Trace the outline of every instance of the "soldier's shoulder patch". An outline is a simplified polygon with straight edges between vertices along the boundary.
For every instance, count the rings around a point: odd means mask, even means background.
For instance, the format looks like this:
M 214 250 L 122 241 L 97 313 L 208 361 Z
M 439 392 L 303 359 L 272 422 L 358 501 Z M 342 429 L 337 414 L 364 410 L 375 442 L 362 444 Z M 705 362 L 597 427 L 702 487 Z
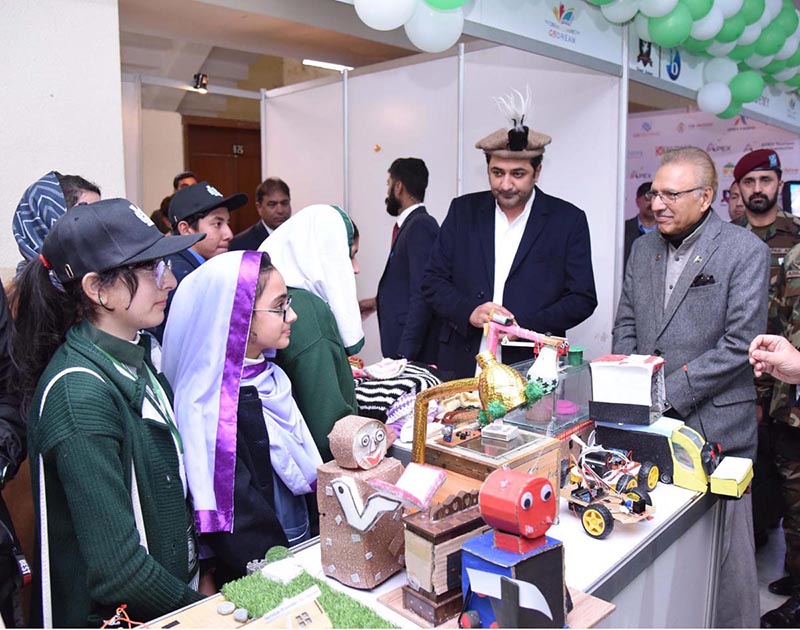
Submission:
M 800 269 L 794 269 L 790 270 L 786 270 L 786 278 L 789 279 L 795 279 L 800 278 Z

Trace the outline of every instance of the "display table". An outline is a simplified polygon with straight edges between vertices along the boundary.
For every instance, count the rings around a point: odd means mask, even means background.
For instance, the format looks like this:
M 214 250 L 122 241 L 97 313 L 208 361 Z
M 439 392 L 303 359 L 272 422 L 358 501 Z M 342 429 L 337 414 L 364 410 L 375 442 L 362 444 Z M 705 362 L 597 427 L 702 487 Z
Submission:
M 718 570 L 718 531 L 723 503 L 711 495 L 700 495 L 675 486 L 660 484 L 651 494 L 656 510 L 653 520 L 626 526 L 615 523 L 614 531 L 605 540 L 594 540 L 585 534 L 578 518 L 569 513 L 566 502 L 562 502 L 559 522 L 547 534 L 564 542 L 566 552 L 565 567 L 567 586 L 616 604 L 616 610 L 597 627 L 708 627 L 712 621 Z M 411 622 L 377 601 L 379 597 L 405 584 L 405 573 L 400 573 L 371 591 L 359 591 L 329 580 L 332 585 L 375 609 L 386 619 L 402 627 L 409 627 Z M 311 543 L 294 552 L 309 574 L 323 578 L 318 543 Z

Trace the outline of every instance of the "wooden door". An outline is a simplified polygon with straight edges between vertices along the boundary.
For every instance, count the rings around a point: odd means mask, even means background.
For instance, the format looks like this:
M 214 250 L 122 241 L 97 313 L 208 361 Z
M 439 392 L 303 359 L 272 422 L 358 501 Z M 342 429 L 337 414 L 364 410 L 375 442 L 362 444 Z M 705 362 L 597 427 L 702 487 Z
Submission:
M 226 196 L 242 191 L 248 195 L 248 203 L 231 214 L 231 229 L 235 235 L 255 223 L 259 219 L 255 206 L 254 192 L 261 181 L 261 145 L 259 124 L 255 122 L 183 116 L 184 140 L 184 161 L 188 169 L 195 173 L 199 181 L 206 180 Z

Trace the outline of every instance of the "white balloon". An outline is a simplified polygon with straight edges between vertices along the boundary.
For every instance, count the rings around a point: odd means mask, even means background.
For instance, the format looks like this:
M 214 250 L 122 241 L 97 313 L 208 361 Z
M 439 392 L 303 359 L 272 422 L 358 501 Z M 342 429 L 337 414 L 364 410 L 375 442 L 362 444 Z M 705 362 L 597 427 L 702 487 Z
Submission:
M 717 6 L 713 6 L 708 14 L 701 19 L 694 22 L 691 31 L 691 37 L 698 40 L 705 41 L 712 39 L 719 33 L 723 26 L 724 19 L 721 11 Z
M 770 17 L 770 21 L 776 17 L 780 12 L 782 10 L 783 6 L 782 0 L 765 0 L 765 14 L 768 14 Z
M 385 31 L 394 29 L 404 25 L 412 16 L 418 3 L 422 4 L 424 0 L 354 0 L 354 7 L 360 19 L 369 27 L 378 30 Z
M 724 58 L 717 58 L 707 61 L 704 67 L 703 72 L 705 83 L 709 84 L 717 82 L 727 85 L 733 77 L 738 74 L 738 67 L 735 61 Z
M 711 115 L 715 115 L 724 111 L 729 107 L 732 98 L 730 89 L 727 84 L 719 82 L 713 82 L 705 85 L 698 91 L 697 98 L 697 103 L 700 110 Z
M 718 7 L 722 13 L 722 14 L 725 19 L 729 18 L 738 13 L 742 6 L 744 0 L 714 0 L 714 7 Z M 781 0 L 777 1 L 781 3 Z
M 760 35 L 762 31 L 762 27 L 756 22 L 747 26 L 740 37 L 736 41 L 737 45 L 745 46 L 754 43 Z
M 762 56 L 757 54 L 753 54 L 744 60 L 745 64 L 754 69 L 759 69 L 764 67 L 770 63 L 774 59 L 774 55 Z
M 793 91 L 797 89 L 797 88 L 790 86 L 785 83 L 781 82 L 774 85 L 778 88 L 777 89 L 784 93 L 788 93 Z
M 766 9 L 765 10 L 761 17 L 758 21 L 757 24 L 762 27 L 762 29 L 767 27 L 772 20 L 772 18 Z
M 734 42 L 726 43 L 714 42 L 708 46 L 706 50 L 710 54 L 715 57 L 725 57 L 734 49 L 736 45 L 735 40 Z
M 653 42 L 649 32 L 649 28 L 648 17 L 640 12 L 635 16 L 633 24 L 640 39 L 649 42 Z
M 780 60 L 786 60 L 794 54 L 800 46 L 800 38 L 791 35 L 785 42 L 783 47 L 775 55 L 775 59 Z
M 434 53 L 446 50 L 456 43 L 461 35 L 463 29 L 464 17 L 463 12 L 460 7 L 454 10 L 440 11 L 435 9 L 423 1 L 420 0 L 411 18 L 404 26 L 406 34 L 411 42 L 418 48 L 424 51 Z
M 627 22 L 634 18 L 639 9 L 640 0 L 615 0 L 614 2 L 600 7 L 602 13 L 608 21 L 618 24 L 622 24 Z
M 669 14 L 676 6 L 679 0 L 641 0 L 639 11 L 648 17 L 659 17 Z
M 777 80 L 781 82 L 785 82 L 789 80 L 795 76 L 800 71 L 800 67 L 793 67 L 791 68 L 786 68 L 774 74 L 773 77 Z

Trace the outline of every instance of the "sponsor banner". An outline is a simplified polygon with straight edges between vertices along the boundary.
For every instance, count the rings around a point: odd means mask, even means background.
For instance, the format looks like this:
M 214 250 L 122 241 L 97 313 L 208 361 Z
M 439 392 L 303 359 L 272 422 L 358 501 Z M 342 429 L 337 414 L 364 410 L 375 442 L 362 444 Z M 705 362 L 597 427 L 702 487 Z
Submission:
M 733 169 L 740 158 L 747 152 L 761 148 L 771 148 L 779 153 L 783 168 L 783 180 L 800 180 L 800 137 L 788 131 L 752 120 L 746 114 L 727 120 L 719 119 L 700 112 L 673 111 L 630 114 L 628 121 L 626 172 L 625 218 L 630 218 L 636 215 L 635 193 L 641 184 L 652 180 L 658 168 L 660 158 L 667 150 L 688 145 L 700 147 L 709 153 L 716 165 L 719 179 L 719 190 L 714 206 L 723 219 L 728 219 L 727 192 L 733 180 Z M 800 109 L 800 103 L 795 102 L 794 109 Z
M 617 64 L 622 64 L 622 28 L 607 21 L 598 8 L 582 0 L 538 0 L 534 3 L 527 0 L 475 0 L 465 15 L 466 20 L 591 56 L 595 58 Z
M 695 90 L 703 86 L 703 60 L 681 48 L 671 48 L 669 49 L 661 49 L 660 57 L 661 65 L 660 78 L 680 86 Z

